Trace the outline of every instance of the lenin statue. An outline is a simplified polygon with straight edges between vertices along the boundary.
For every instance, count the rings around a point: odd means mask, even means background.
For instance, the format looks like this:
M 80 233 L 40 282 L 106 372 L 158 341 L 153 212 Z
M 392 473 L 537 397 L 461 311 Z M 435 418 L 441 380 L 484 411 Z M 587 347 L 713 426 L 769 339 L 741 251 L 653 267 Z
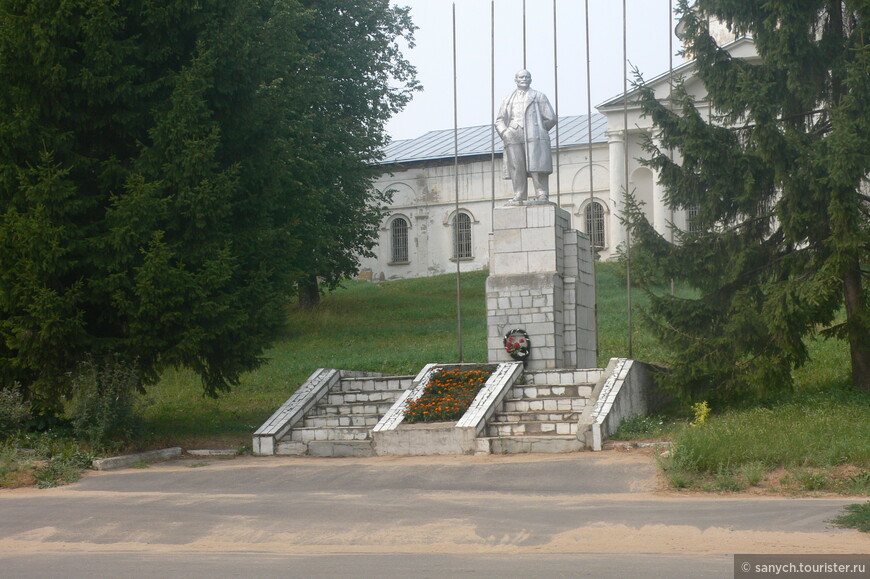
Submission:
M 509 205 L 521 205 L 528 200 L 528 177 L 532 178 L 536 194 L 536 203 L 549 203 L 548 179 L 552 171 L 552 156 L 549 131 L 557 122 L 556 116 L 547 98 L 543 93 L 530 89 L 531 75 L 527 70 L 521 70 L 514 75 L 517 89 L 504 99 L 495 121 L 496 130 L 504 144 L 503 170 L 504 178 L 512 180 L 514 196 Z

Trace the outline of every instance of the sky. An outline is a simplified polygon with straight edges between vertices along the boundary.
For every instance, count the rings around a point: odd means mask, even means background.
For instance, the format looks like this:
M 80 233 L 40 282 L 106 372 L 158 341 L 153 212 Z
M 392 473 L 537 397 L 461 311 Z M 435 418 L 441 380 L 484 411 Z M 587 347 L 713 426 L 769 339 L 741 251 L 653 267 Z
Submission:
M 389 122 L 387 130 L 394 140 L 418 137 L 431 130 L 450 129 L 454 124 L 453 89 L 453 5 L 456 15 L 458 122 L 460 127 L 490 124 L 492 117 L 492 12 L 494 7 L 495 33 L 495 107 L 515 88 L 513 76 L 523 65 L 523 0 L 415 0 L 395 0 L 394 4 L 410 7 L 413 21 L 418 28 L 415 34 L 416 47 L 403 52 L 415 67 L 424 91 L 416 93 L 412 102 Z M 544 92 L 555 108 L 556 100 L 554 53 L 558 64 L 558 107 L 560 116 L 586 114 L 588 108 L 585 0 L 525 0 L 526 6 L 526 68 L 533 74 L 532 88 Z M 634 66 L 648 80 L 668 71 L 670 57 L 676 67 L 681 57 L 669 55 L 669 40 L 676 22 L 668 7 L 677 0 L 624 0 L 626 7 L 627 48 L 629 77 Z M 623 0 L 589 0 L 591 100 L 593 107 L 623 92 Z M 679 50 L 679 42 L 673 38 L 673 51 Z M 554 1 L 556 21 L 554 42 Z

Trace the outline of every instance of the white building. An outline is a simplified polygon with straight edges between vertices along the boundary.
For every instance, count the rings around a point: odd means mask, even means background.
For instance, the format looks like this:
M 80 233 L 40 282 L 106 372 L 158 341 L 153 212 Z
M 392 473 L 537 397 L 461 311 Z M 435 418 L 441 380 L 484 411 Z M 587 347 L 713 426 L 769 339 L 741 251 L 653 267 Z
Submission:
M 458 134 L 458 164 L 454 157 L 454 130 L 432 131 L 418 138 L 393 142 L 388 146 L 383 164 L 385 172 L 374 184 L 380 190 L 393 190 L 393 200 L 389 215 L 382 224 L 375 258 L 361 260 L 361 277 L 378 280 L 428 276 L 456 271 L 458 261 L 461 272 L 488 268 L 492 208 L 503 205 L 513 197 L 510 181 L 502 178 L 502 144 L 489 125 L 459 129 Z M 626 239 L 620 216 L 626 185 L 644 205 L 647 217 L 663 235 L 670 236 L 669 223 L 684 229 L 690 220 L 685 211 L 672 212 L 664 206 L 662 189 L 654 172 L 638 161 L 646 155 L 641 147 L 643 134 L 655 136 L 650 120 L 643 117 L 631 91 L 625 107 L 622 94 L 597 106 L 599 114 L 559 117 L 559 149 L 554 151 L 554 172 L 550 177 L 550 199 L 572 214 L 573 228 L 589 233 L 601 259 L 613 259 Z M 694 62 L 687 62 L 672 70 L 675 77 L 683 77 L 689 93 L 696 98 L 698 110 L 710 115 L 703 84 L 693 77 Z M 724 47 L 733 56 L 750 60 L 758 58 L 751 39 L 731 37 Z M 660 99 L 668 99 L 671 88 L 671 70 L 646 82 Z M 550 131 L 552 144 L 556 142 L 556 127 Z M 625 160 L 626 146 L 628 157 L 627 174 Z

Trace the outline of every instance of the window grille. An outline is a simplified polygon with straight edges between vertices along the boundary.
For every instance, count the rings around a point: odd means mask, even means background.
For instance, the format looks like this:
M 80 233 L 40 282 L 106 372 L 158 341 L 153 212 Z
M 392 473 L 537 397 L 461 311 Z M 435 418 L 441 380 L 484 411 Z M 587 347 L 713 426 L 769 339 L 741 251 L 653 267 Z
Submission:
M 408 246 L 408 223 L 404 218 L 398 217 L 393 220 L 391 224 L 391 261 L 394 263 L 404 263 L 409 261 Z
M 600 203 L 593 201 L 585 207 L 585 218 L 586 232 L 590 237 L 590 241 L 593 247 L 600 249 L 605 247 L 605 229 L 604 208 Z
M 686 208 L 686 229 L 689 234 L 698 234 L 702 232 L 699 222 L 699 215 L 700 209 L 698 205 L 693 205 Z
M 455 259 L 462 259 L 473 258 L 472 249 L 471 220 L 470 216 L 464 213 L 458 213 L 454 220 L 454 250 L 453 254 Z

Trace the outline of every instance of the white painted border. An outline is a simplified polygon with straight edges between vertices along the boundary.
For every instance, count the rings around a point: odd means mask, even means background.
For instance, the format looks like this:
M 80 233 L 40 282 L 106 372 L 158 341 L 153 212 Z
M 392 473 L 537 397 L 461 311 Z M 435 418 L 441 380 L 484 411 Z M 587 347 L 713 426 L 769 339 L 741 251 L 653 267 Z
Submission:
M 456 428 L 473 428 L 476 437 L 484 430 L 486 423 L 492 416 L 514 384 L 523 372 L 523 362 L 511 362 L 509 363 L 500 363 L 489 378 L 484 386 L 478 393 L 465 413 L 456 424 Z

